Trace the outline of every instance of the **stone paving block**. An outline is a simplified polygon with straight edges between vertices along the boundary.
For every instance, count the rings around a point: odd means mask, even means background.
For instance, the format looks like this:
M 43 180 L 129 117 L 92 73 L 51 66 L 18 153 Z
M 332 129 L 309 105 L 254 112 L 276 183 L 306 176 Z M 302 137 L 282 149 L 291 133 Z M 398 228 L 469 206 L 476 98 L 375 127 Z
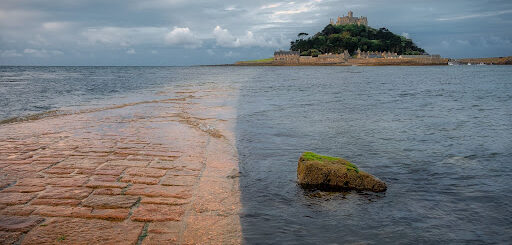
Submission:
M 34 214 L 43 216 L 54 217 L 70 217 L 85 218 L 90 216 L 92 209 L 93 208 L 85 207 L 78 207 L 58 206 L 40 206 L 32 213 Z
M 23 178 L 19 180 L 18 180 L 16 184 L 18 186 L 41 186 L 43 187 L 47 185 L 47 179 L 45 178 Z
M 126 170 L 126 174 L 129 175 L 135 176 L 150 177 L 161 177 L 165 175 L 166 174 L 166 170 L 153 168 L 145 168 L 135 167 L 131 167 Z
M 77 187 L 82 186 L 86 183 L 88 182 L 89 178 L 85 177 L 72 177 L 70 178 L 52 178 L 47 180 L 47 182 L 50 186 L 51 185 L 62 187 Z
M 39 158 L 39 157 L 33 160 L 32 164 L 46 164 L 44 165 L 50 164 L 52 165 L 57 163 L 60 162 L 60 159 L 49 159 Z
M 127 183 L 115 182 L 111 182 L 99 181 L 93 180 L 86 184 L 87 187 L 96 188 L 123 188 L 127 186 L 129 184 Z
M 96 170 L 94 169 L 76 169 L 75 173 L 74 171 L 75 174 L 84 175 L 92 175 L 94 174 Z
M 124 220 L 129 217 L 128 216 L 130 211 L 129 209 L 93 209 L 91 213 L 86 217 L 89 218 L 95 218 L 99 219 L 116 220 Z
M 70 174 L 76 171 L 75 169 L 56 168 L 52 168 L 45 171 L 44 172 L 48 174 L 67 175 Z
M 199 215 L 197 216 L 190 216 L 187 221 L 187 228 L 184 232 L 183 237 L 183 244 L 241 244 L 240 220 L 238 215 L 228 216 L 228 217 L 213 215 Z
M 153 168 L 162 169 L 174 169 L 180 167 L 176 162 L 172 161 L 167 161 L 158 160 L 151 162 L 149 165 L 149 167 Z
M 29 230 L 45 219 L 38 217 L 33 217 L 13 216 L 0 216 L 0 231 L 21 232 L 25 232 Z
M 91 170 L 95 169 L 101 165 L 102 164 L 104 164 L 102 162 L 83 160 L 85 159 L 76 160 L 72 160 L 68 159 L 61 162 L 59 163 L 52 168 L 74 169 L 87 169 Z
M 29 193 L 0 193 L 0 204 L 9 205 L 13 205 L 24 204 L 34 198 L 37 194 Z
M 16 244 L 19 239 L 22 235 L 24 233 L 20 232 L 10 232 L 0 231 L 0 244 L 7 245 Z
M 14 173 L 18 172 L 18 173 L 37 172 L 38 172 L 50 166 L 50 164 L 39 164 L 37 165 L 25 164 L 23 165 L 10 165 L 2 170 L 3 172 Z
M 91 175 L 91 179 L 96 181 L 105 182 L 115 182 L 120 178 L 119 176 L 105 175 L 93 175 L 92 177 Z
M 91 188 L 81 187 L 51 187 L 44 192 L 40 194 L 39 194 L 38 198 L 47 199 L 83 199 L 87 197 L 92 191 L 92 189 Z
M 171 245 L 176 244 L 181 244 L 178 242 L 179 236 L 179 234 L 171 233 L 148 233 L 146 237 L 142 242 L 142 245 L 154 245 L 167 244 Z
M 184 209 L 180 206 L 161 205 L 153 204 L 141 204 L 134 212 L 130 218 L 134 221 L 148 222 L 159 221 L 179 221 L 184 213 Z
M 166 175 L 168 176 L 163 177 L 161 181 L 161 185 L 178 186 L 191 186 L 195 185 L 198 180 L 198 177 L 194 176 L 184 176 Z
M 179 233 L 183 227 L 183 223 L 182 222 L 172 221 L 167 221 L 165 222 L 154 222 L 150 223 L 147 230 L 148 234 L 151 233 L 157 234 L 174 233 Z
M 28 165 L 32 163 L 34 161 L 30 159 L 31 160 L 24 160 L 10 159 L 5 161 L 6 162 L 10 165 L 16 164 L 17 165 Z
M 142 197 L 141 202 L 141 203 L 148 204 L 154 204 L 173 205 L 182 205 L 187 204 L 190 202 L 189 199 L 184 199 L 164 197 Z
M 196 176 L 196 177 L 200 175 L 200 171 L 188 170 L 189 169 L 184 169 L 182 170 L 169 170 L 169 171 L 168 175 L 181 176 Z
M 191 188 L 182 186 L 170 186 L 152 185 L 134 184 L 133 186 L 129 187 L 125 194 L 128 195 L 146 196 L 151 197 L 168 197 L 183 198 L 183 199 L 191 197 Z
M 139 198 L 134 196 L 118 195 L 119 196 L 101 195 L 91 195 L 82 201 L 82 206 L 88 207 L 99 208 L 128 208 L 132 206 L 137 202 Z
M 122 191 L 122 189 L 118 188 L 97 188 L 99 189 L 95 189 L 93 193 L 95 195 L 121 195 Z
M 80 204 L 81 200 L 71 199 L 40 199 L 38 198 L 33 200 L 29 203 L 32 205 L 39 205 L 58 206 L 78 206 L 76 205 Z
M 17 205 L 15 206 L 9 206 L 4 209 L 3 208 L 0 212 L 0 215 L 4 215 L 23 216 L 27 216 L 31 214 L 35 209 L 35 207 L 22 205 Z
M 125 168 L 123 166 L 122 168 L 112 169 L 98 169 L 93 172 L 93 174 L 98 175 L 105 175 L 120 176 L 123 172 Z
M 143 227 L 143 223 L 127 221 L 123 222 L 117 222 L 94 219 L 81 219 L 55 218 L 45 222 L 45 226 L 39 226 L 30 231 L 23 240 L 23 244 L 55 244 L 57 240 L 67 244 L 136 244 Z
M 120 166 L 137 167 L 147 167 L 145 166 L 149 165 L 150 161 L 139 161 L 121 160 L 113 160 L 115 161 L 110 161 L 105 164 L 108 165 L 115 165 Z
M 236 207 L 240 206 L 240 202 L 238 196 L 233 193 L 233 185 L 234 187 L 233 179 L 219 178 L 207 178 L 203 177 L 198 187 L 198 191 L 195 196 L 197 196 L 196 201 L 193 205 L 194 209 L 197 213 L 201 213 L 215 211 L 224 215 L 232 214 L 238 212 L 238 209 Z
M 0 176 L 0 188 L 4 188 L 16 182 L 16 179 L 14 178 L 10 178 L 6 176 Z
M 154 185 L 158 184 L 160 180 L 159 178 L 147 177 L 134 176 L 128 175 L 126 175 L 122 177 L 120 181 L 122 182 L 138 184 L 143 184 Z
M 12 186 L 10 187 L 5 189 L 0 192 L 13 192 L 26 193 L 39 192 L 45 190 L 45 187 L 39 186 Z

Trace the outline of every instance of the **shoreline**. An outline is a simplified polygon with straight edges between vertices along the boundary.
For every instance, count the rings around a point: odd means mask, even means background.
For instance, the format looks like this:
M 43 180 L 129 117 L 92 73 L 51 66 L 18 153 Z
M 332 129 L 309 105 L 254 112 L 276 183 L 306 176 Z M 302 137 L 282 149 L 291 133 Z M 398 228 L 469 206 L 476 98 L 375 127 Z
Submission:
M 103 108 L 66 115 L 56 115 L 33 120 L 0 124 L 0 216 L 0 225 L 4 232 L 2 238 L 24 244 L 51 243 L 59 239 L 68 243 L 115 243 L 164 244 L 168 243 L 191 244 L 218 243 L 238 244 L 242 242 L 240 219 L 240 192 L 238 178 L 238 157 L 235 145 L 234 127 L 236 118 L 236 109 L 233 105 L 237 98 L 236 89 L 213 85 L 180 87 L 179 91 L 168 92 L 170 99 Z M 14 222 L 22 225 L 14 227 L 7 225 Z
M 453 62 L 463 64 L 471 63 L 476 65 L 481 63 L 487 65 L 512 65 L 512 56 L 508 56 L 506 57 L 474 58 L 451 59 L 451 58 L 430 59 L 426 58 L 404 58 L 396 59 L 374 58 L 369 58 L 365 59 L 361 58 L 356 58 L 348 59 L 347 62 L 341 63 L 305 63 L 283 62 L 277 62 L 273 61 L 269 62 L 250 62 L 240 61 L 233 64 L 219 65 L 222 66 L 442 66 L 449 65 L 449 62 Z

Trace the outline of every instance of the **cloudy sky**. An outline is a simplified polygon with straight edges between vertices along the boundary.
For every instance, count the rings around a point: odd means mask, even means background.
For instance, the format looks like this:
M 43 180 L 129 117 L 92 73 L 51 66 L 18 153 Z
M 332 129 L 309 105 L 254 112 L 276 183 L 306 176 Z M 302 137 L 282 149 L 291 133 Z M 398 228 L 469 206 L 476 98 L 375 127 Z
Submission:
M 0 65 L 182 65 L 231 63 L 235 61 L 271 57 L 275 49 L 289 49 L 289 43 L 300 32 L 317 33 L 333 18 L 352 10 L 356 16 L 367 16 L 371 27 L 386 27 L 395 33 L 407 36 L 432 54 L 440 54 L 445 57 L 480 57 L 512 55 L 512 1 L 508 0 L 431 0 L 393 0 L 389 1 L 373 0 L 297 0 L 287 1 L 265 0 L 93 0 L 0 0 Z

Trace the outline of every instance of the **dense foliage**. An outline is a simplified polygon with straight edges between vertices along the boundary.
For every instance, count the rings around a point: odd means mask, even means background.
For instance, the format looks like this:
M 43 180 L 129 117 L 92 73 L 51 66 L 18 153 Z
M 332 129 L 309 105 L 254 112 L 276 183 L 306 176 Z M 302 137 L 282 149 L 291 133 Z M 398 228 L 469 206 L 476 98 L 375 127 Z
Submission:
M 323 53 L 342 53 L 346 50 L 353 55 L 358 48 L 362 51 L 380 51 L 395 52 L 399 54 L 409 54 L 414 55 L 421 54 L 425 54 L 425 50 L 418 47 L 411 40 L 399 35 L 394 34 L 385 28 L 376 29 L 362 25 L 351 24 L 347 25 L 333 25 L 329 24 L 320 32 L 309 38 L 304 38 L 308 33 L 300 33 L 297 40 L 291 42 L 290 50 L 295 51 L 301 51 L 301 55 L 311 55 L 316 56 Z

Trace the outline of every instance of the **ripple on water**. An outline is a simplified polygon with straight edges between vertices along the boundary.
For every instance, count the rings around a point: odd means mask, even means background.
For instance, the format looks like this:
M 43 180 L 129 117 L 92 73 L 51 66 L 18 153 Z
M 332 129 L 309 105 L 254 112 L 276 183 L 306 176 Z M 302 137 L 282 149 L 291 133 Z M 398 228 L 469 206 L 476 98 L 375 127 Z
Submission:
M 469 70 L 444 67 L 354 67 L 347 68 L 332 67 L 289 67 L 268 69 L 259 74 L 257 81 L 243 83 L 239 102 L 238 135 L 238 148 L 244 177 L 240 180 L 245 215 L 242 219 L 246 243 L 311 243 L 334 244 L 367 243 L 377 244 L 416 243 L 502 243 L 512 240 L 512 235 L 506 231 L 512 229 L 509 204 L 512 200 L 509 188 L 512 177 L 512 124 L 512 116 L 509 111 L 511 84 L 506 82 L 512 75 L 511 67 L 488 67 Z M 297 158 L 304 151 L 315 151 L 323 154 L 342 156 L 388 183 L 388 191 L 380 195 L 353 192 L 336 194 L 304 191 L 295 183 Z M 287 89 L 279 89 L 283 84 Z

